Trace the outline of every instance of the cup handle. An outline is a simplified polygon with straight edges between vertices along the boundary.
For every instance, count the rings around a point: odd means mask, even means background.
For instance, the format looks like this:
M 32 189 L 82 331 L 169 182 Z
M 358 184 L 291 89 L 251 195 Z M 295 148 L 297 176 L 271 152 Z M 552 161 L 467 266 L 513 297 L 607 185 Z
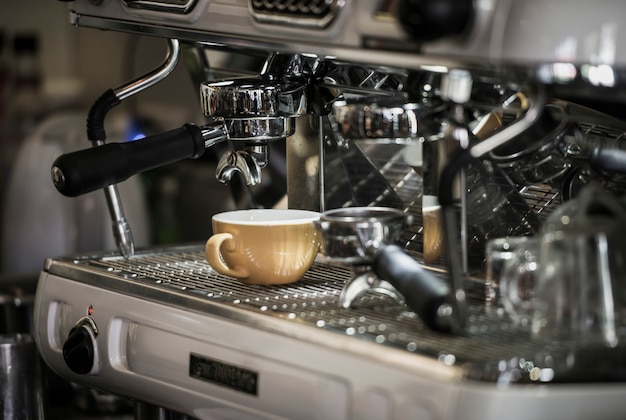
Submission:
M 212 267 L 221 274 L 241 279 L 247 278 L 249 275 L 247 271 L 244 267 L 238 267 L 232 268 L 227 265 L 222 257 L 221 250 L 222 244 L 226 242 L 226 250 L 235 248 L 235 244 L 233 235 L 229 233 L 218 233 L 211 236 L 206 243 L 205 250 L 207 260 Z

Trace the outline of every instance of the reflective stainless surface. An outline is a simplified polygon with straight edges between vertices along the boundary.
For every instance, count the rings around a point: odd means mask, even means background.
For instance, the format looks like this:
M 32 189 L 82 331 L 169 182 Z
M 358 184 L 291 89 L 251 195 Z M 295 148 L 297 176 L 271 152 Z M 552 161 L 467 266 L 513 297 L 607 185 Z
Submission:
M 547 104 L 539 119 L 530 127 L 510 142 L 491 151 L 490 155 L 499 166 L 506 169 L 512 180 L 518 185 L 523 186 L 549 182 L 558 186 L 560 178 L 570 169 L 571 163 L 565 155 L 558 150 L 559 144 L 564 143 L 564 136 L 573 136 L 575 127 L 569 124 L 566 114 L 566 104 L 557 102 L 555 103 Z
M 72 6 L 74 23 L 78 25 L 131 32 L 139 32 L 163 37 L 205 42 L 240 48 L 253 47 L 267 51 L 291 51 L 337 57 L 343 60 L 417 69 L 425 65 L 453 66 L 462 62 L 470 63 L 477 69 L 488 69 L 496 73 L 511 72 L 523 64 L 531 69 L 528 76 L 539 81 L 583 88 L 580 93 L 593 95 L 592 88 L 600 86 L 617 87 L 624 79 L 621 69 L 626 61 L 626 51 L 620 39 L 619 25 L 626 5 L 610 0 L 602 0 L 600 8 L 581 0 L 572 5 L 568 0 L 550 0 L 549 5 L 542 1 L 518 2 L 491 0 L 473 2 L 473 19 L 466 32 L 458 36 L 445 37 L 421 44 L 408 37 L 397 14 L 398 2 L 380 2 L 376 0 L 364 0 L 355 4 L 346 1 L 329 26 L 315 30 L 299 27 L 290 19 L 268 23 L 254 21 L 248 1 L 231 2 L 199 0 L 189 15 L 134 11 L 130 20 L 121 2 L 102 3 L 78 0 Z M 568 19 L 562 21 L 563 11 L 567 11 Z M 606 27 L 606 22 L 614 22 L 616 26 Z M 577 22 L 570 26 L 566 21 Z M 564 45 L 565 39 L 573 41 Z M 567 45 L 568 49 L 558 48 Z
M 327 257 L 339 262 L 361 264 L 370 262 L 377 248 L 382 245 L 401 242 L 401 236 L 410 219 L 402 210 L 382 207 L 351 207 L 329 210 L 324 212 L 317 223 L 322 235 L 322 243 L 321 252 Z
M 44 375 L 34 338 L 28 334 L 0 334 L 0 415 L 5 419 L 23 419 L 42 420 L 47 418 L 47 402 L 44 390 Z
M 225 122 L 229 133 L 229 140 L 269 141 L 284 138 L 293 135 L 295 128 L 295 123 L 292 118 L 276 117 L 266 117 L 258 118 L 253 118 L 231 119 Z
M 320 181 L 320 176 L 324 163 L 322 151 L 322 133 L 319 129 L 322 125 L 322 118 L 314 116 L 304 116 L 297 119 L 295 132 L 286 143 L 287 165 L 287 194 L 290 207 L 312 210 L 318 210 L 323 209 L 322 191 L 324 187 Z
M 210 117 L 218 116 L 226 119 L 249 118 L 288 117 L 295 117 L 306 112 L 305 84 L 301 83 L 293 83 L 278 81 L 271 81 L 258 78 L 243 78 L 223 81 L 205 82 L 200 86 L 201 103 L 204 114 Z
M 218 162 L 216 170 L 216 176 L 219 181 L 225 183 L 230 182 L 234 174 L 238 173 L 242 175 L 247 185 L 258 185 L 261 181 L 261 168 L 256 159 L 246 152 L 244 151 L 229 151 L 222 156 Z
M 199 86 L 202 111 L 207 118 L 222 121 L 227 130 L 229 140 L 243 143 L 243 150 L 229 151 L 222 156 L 217 165 L 216 176 L 219 181 L 226 184 L 230 183 L 234 174 L 241 174 L 246 185 L 253 186 L 261 183 L 261 168 L 267 167 L 269 160 L 269 141 L 282 140 L 294 134 L 296 118 L 308 113 L 308 104 L 307 87 L 309 80 L 302 76 L 306 62 L 300 55 L 270 53 L 264 63 L 259 75 L 255 77 L 240 77 L 216 81 L 201 81 Z
M 367 98 L 356 101 L 339 100 L 333 103 L 333 114 L 337 129 L 344 138 L 356 140 L 376 139 L 380 141 L 391 142 L 406 142 L 418 139 L 419 109 L 424 108 L 417 104 L 401 103 L 397 101 L 386 101 L 376 98 Z

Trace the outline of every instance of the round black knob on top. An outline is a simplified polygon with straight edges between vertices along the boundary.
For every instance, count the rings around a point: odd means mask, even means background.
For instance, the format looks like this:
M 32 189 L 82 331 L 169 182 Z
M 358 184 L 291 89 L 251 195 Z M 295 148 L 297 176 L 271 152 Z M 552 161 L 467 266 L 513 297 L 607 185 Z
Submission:
M 88 323 L 80 323 L 71 329 L 67 338 L 63 345 L 63 357 L 68 367 L 74 372 L 78 374 L 87 374 L 92 372 L 96 361 L 95 342 L 96 333 Z
M 401 0 L 398 5 L 398 19 L 404 29 L 411 37 L 417 41 L 431 41 L 463 33 L 471 22 L 474 14 L 473 0 Z

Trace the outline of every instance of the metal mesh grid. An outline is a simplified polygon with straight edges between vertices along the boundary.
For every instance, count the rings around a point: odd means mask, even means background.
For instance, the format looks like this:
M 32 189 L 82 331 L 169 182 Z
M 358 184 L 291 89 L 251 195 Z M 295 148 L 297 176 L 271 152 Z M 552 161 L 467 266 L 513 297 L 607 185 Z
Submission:
M 591 123 L 585 122 L 579 122 L 578 125 L 584 135 L 590 135 L 614 139 L 620 141 L 624 140 L 626 136 L 626 132 L 616 128 L 609 127 L 604 124 Z
M 110 257 L 75 260 L 72 268 L 79 271 L 83 268 L 99 271 L 104 275 L 118 277 L 126 282 L 131 281 L 139 288 L 143 286 L 156 287 L 238 308 L 310 327 L 321 329 L 378 344 L 382 348 L 391 347 L 462 365 L 473 379 L 495 380 L 500 373 L 501 361 L 520 360 L 531 360 L 538 350 L 538 343 L 530 341 L 528 330 L 516 326 L 502 313 L 488 313 L 482 304 L 471 305 L 467 333 L 463 336 L 453 336 L 432 331 L 425 327 L 413 311 L 381 294 L 365 294 L 352 309 L 339 308 L 339 295 L 345 283 L 352 275 L 351 267 L 318 260 L 299 282 L 288 285 L 246 285 L 236 280 L 217 273 L 207 264 L 202 248 L 187 247 L 153 252 L 143 252 L 129 259 Z
M 539 216 L 540 220 L 544 220 L 561 202 L 560 191 L 550 187 L 549 185 L 536 185 L 532 186 L 528 186 L 524 187 L 520 190 L 520 194 L 528 204 L 533 211 Z

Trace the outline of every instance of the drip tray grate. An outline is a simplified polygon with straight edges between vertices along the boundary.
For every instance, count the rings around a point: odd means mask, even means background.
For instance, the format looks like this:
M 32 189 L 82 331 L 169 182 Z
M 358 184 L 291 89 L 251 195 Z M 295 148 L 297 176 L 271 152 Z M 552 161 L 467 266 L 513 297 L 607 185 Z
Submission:
M 529 330 L 515 325 L 502 312 L 485 310 L 485 306 L 477 302 L 470 304 L 467 333 L 461 336 L 454 336 L 429 330 L 411 310 L 381 294 L 367 294 L 358 301 L 354 308 L 345 309 L 338 306 L 339 295 L 345 283 L 352 275 L 351 267 L 318 260 L 299 282 L 287 285 L 247 285 L 218 273 L 206 262 L 202 247 L 186 246 L 154 251 L 143 251 L 128 259 L 119 256 L 85 257 L 52 260 L 48 267 L 49 272 L 77 281 L 88 277 L 91 284 L 106 284 L 107 288 L 115 289 L 116 278 L 125 285 L 117 290 L 129 292 L 131 283 L 134 295 L 149 295 L 141 291 L 143 287 L 158 288 L 166 304 L 171 305 L 173 300 L 166 297 L 170 294 L 208 302 L 218 302 L 224 307 L 235 307 L 239 310 L 252 311 L 259 315 L 280 318 L 287 322 L 296 322 L 304 328 L 311 327 L 380 345 L 382 350 L 389 347 L 430 357 L 443 363 L 452 363 L 462 368 L 468 378 L 485 381 L 501 381 L 503 377 L 520 381 L 529 381 L 531 371 L 544 363 L 536 357 L 545 358 L 545 344 L 531 340 Z M 102 277 L 103 282 L 98 279 L 98 272 Z

